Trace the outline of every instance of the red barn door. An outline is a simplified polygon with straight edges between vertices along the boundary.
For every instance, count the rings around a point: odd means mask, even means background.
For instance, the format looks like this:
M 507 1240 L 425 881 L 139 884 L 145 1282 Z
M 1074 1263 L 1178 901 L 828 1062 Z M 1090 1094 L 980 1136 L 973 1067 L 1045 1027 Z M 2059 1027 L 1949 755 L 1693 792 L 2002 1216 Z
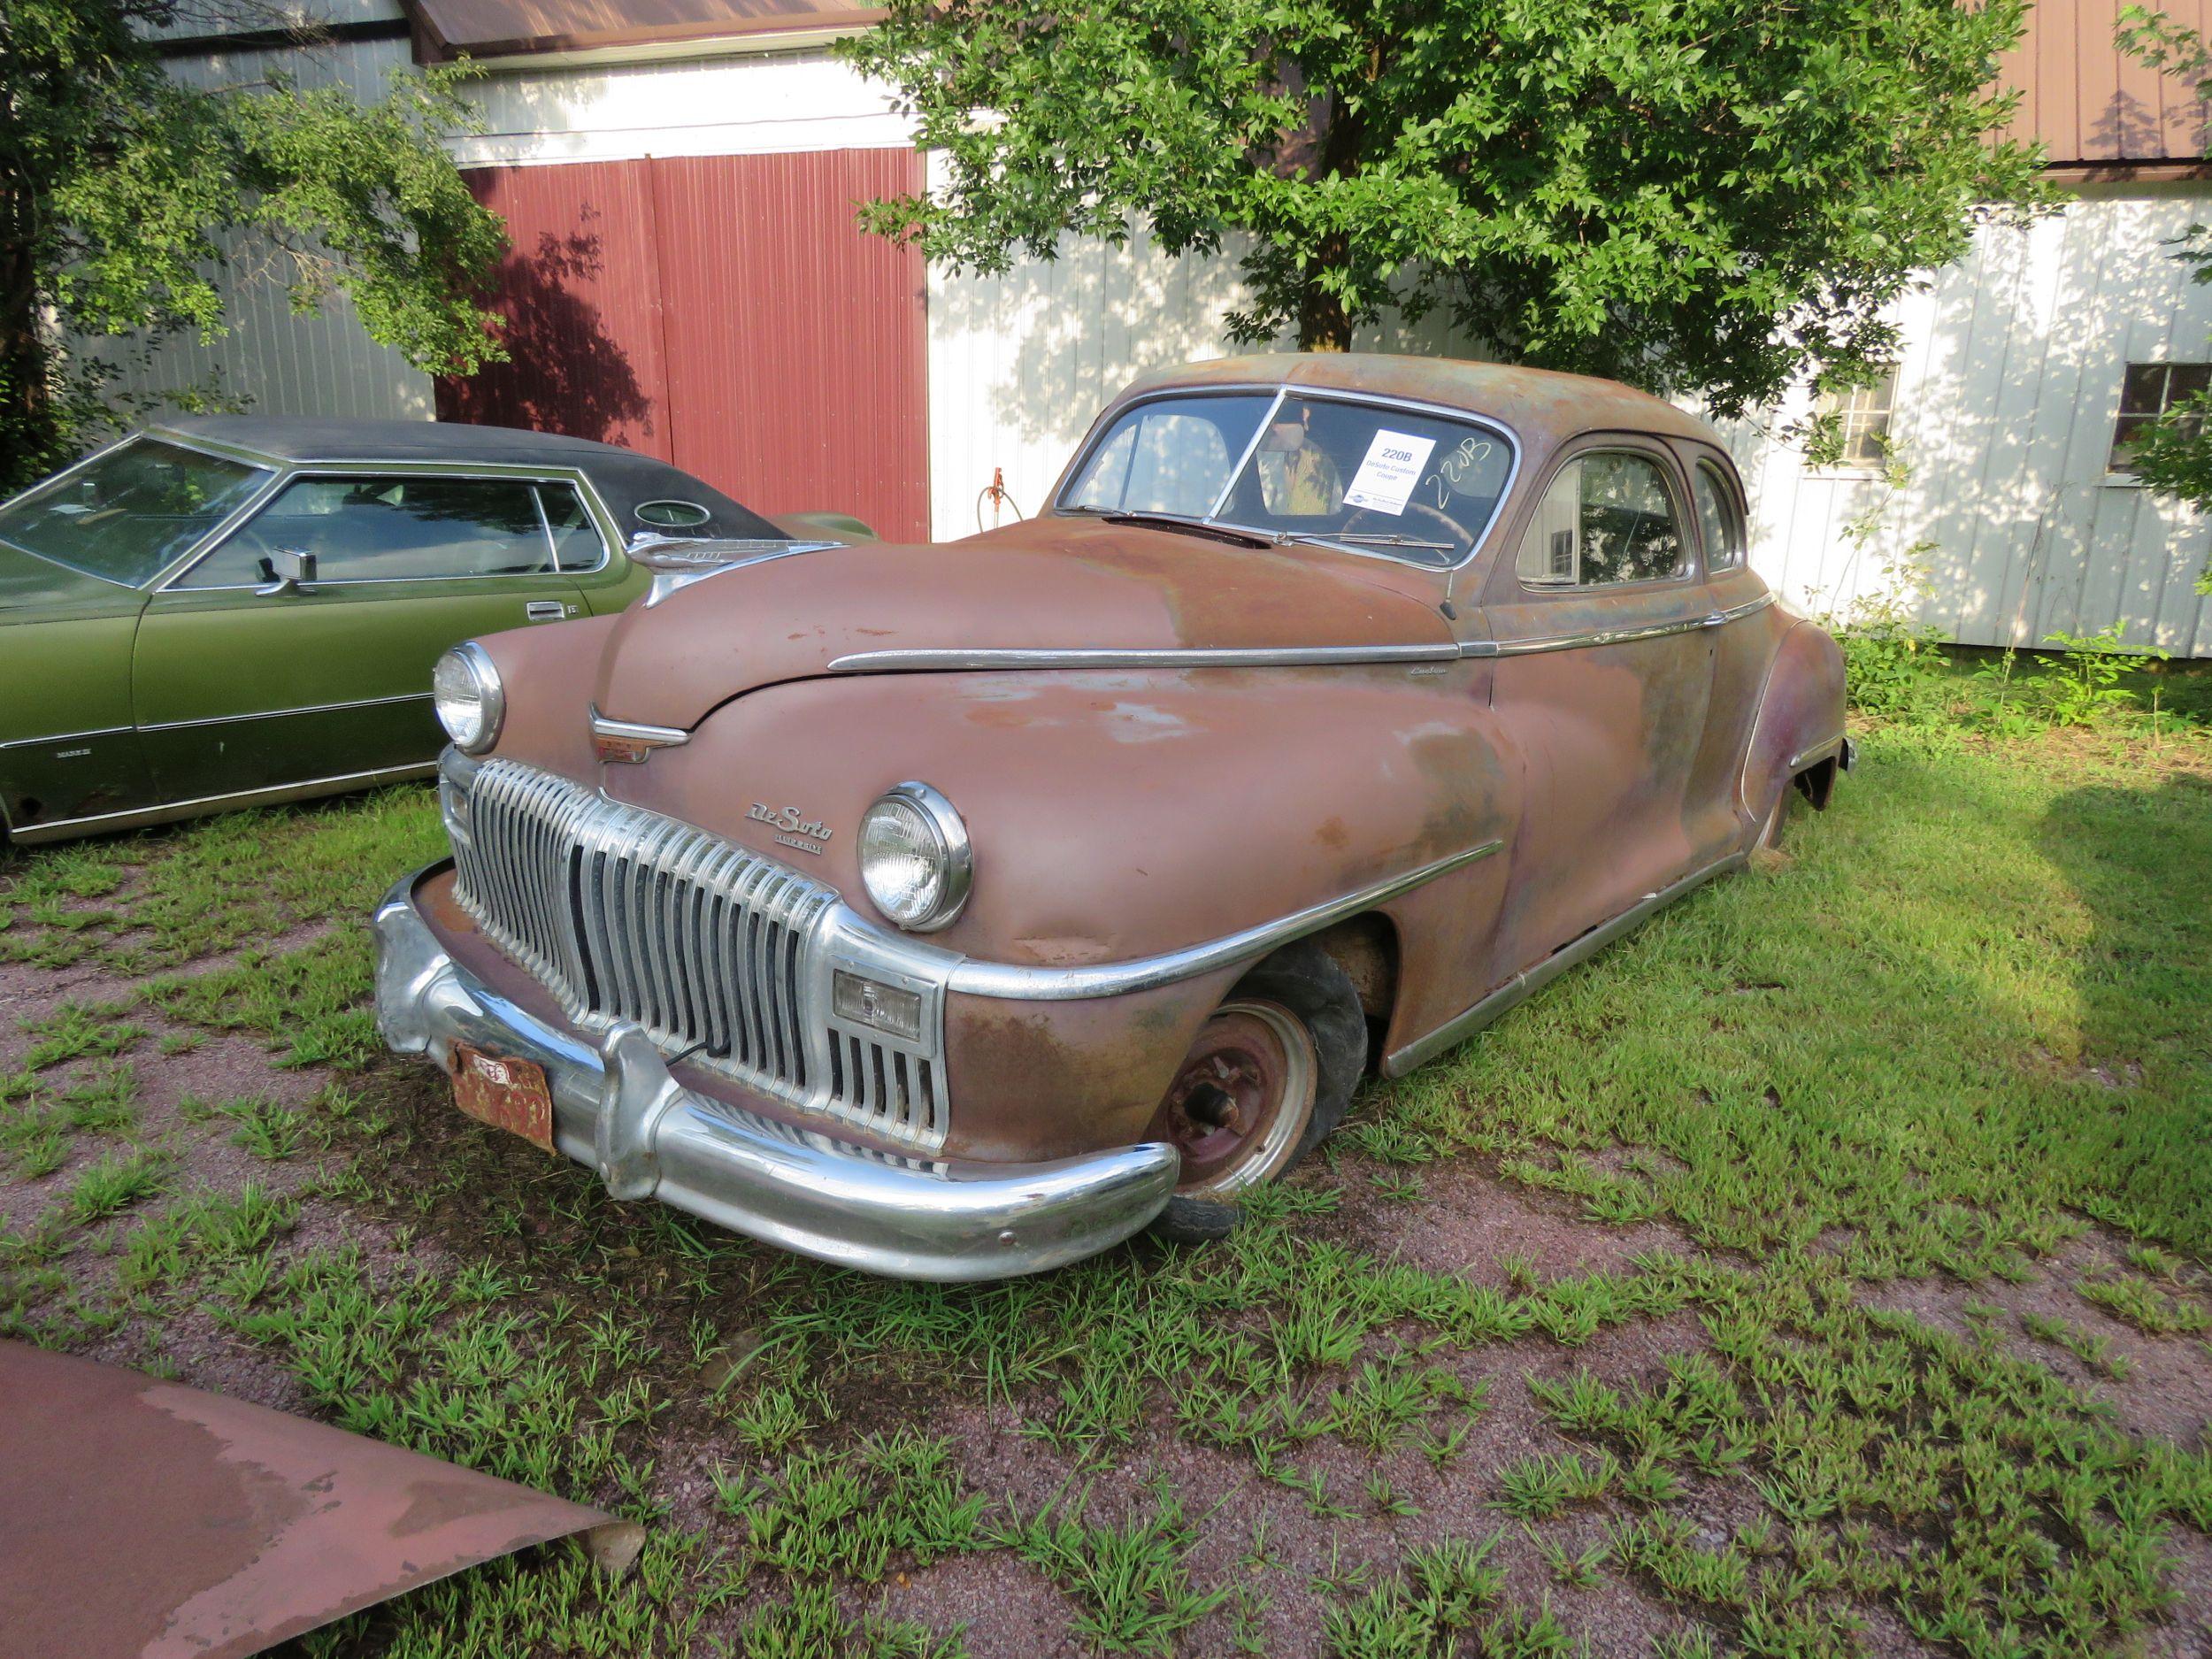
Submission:
M 664 457 L 764 512 L 826 508 L 856 513 L 888 537 L 916 541 L 926 536 L 926 301 L 918 252 L 862 233 L 854 220 L 860 202 L 921 188 L 921 158 L 912 150 L 866 150 L 485 169 L 470 174 L 480 200 L 506 218 L 513 244 L 495 299 L 513 361 L 439 387 L 440 418 L 530 426 L 616 442 Z

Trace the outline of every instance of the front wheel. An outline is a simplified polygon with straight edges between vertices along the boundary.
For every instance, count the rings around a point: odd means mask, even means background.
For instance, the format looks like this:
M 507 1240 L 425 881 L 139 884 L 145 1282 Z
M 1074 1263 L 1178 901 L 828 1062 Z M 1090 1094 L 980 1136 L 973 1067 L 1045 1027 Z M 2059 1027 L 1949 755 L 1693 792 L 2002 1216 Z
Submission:
M 1201 1029 L 1154 1118 L 1148 1137 L 1173 1143 L 1182 1156 L 1182 1177 L 1154 1230 L 1174 1241 L 1224 1237 L 1235 1225 L 1240 1194 L 1286 1172 L 1342 1120 L 1365 1061 L 1368 1033 L 1356 991 L 1341 967 L 1318 944 L 1302 941 L 1273 953 L 1247 974 Z

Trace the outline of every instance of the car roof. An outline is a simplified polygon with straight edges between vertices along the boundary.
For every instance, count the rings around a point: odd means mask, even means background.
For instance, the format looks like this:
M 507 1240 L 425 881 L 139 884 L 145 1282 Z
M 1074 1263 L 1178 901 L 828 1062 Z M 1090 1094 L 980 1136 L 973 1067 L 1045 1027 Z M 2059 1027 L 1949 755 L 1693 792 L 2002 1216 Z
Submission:
M 1711 425 L 1655 396 L 1613 380 L 1486 362 L 1388 354 L 1334 352 L 1256 354 L 1197 362 L 1153 373 L 1136 380 L 1116 402 L 1166 389 L 1279 384 L 1364 392 L 1486 415 L 1511 427 L 1531 447 L 1547 449 L 1586 431 L 1636 431 L 1722 445 Z
M 517 428 L 438 421 L 250 416 L 190 416 L 154 422 L 149 430 L 236 447 L 282 462 L 437 461 L 457 458 L 525 465 L 557 460 L 560 465 L 580 465 L 591 457 L 634 453 L 592 441 Z
M 709 510 L 712 519 L 700 530 L 733 539 L 784 539 L 787 534 L 724 493 L 659 458 L 592 440 L 510 427 L 436 421 L 237 416 L 199 416 L 166 419 L 146 427 L 147 434 L 226 446 L 283 466 L 327 464 L 443 463 L 575 468 L 588 476 L 627 531 L 649 527 L 633 518 L 638 504 L 664 497 L 695 502 Z

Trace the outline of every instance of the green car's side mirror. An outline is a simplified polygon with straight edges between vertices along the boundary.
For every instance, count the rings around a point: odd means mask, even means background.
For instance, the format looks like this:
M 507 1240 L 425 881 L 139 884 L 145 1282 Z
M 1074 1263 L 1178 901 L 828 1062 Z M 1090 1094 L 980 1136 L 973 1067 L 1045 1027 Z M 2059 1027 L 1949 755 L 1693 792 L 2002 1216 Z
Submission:
M 255 592 L 261 596 L 280 596 L 302 592 L 316 580 L 317 559 L 315 554 L 292 549 L 280 549 L 260 561 L 265 581 Z

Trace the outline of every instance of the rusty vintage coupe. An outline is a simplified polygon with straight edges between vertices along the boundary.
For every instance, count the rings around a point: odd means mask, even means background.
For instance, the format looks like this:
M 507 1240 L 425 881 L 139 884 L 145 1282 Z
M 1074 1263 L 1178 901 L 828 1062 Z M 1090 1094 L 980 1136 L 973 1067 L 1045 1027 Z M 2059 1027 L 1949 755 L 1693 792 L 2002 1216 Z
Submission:
M 380 910 L 379 1015 L 388 1044 L 446 1067 L 464 1107 L 595 1167 L 617 1197 L 652 1197 L 788 1248 L 885 1274 L 957 1280 L 1035 1271 L 1093 1253 L 1152 1224 L 1180 1236 L 1225 1231 L 1240 1193 L 1282 1172 L 1340 1120 L 1363 1066 L 1406 1073 L 1775 834 L 1793 795 L 1822 806 L 1848 758 L 1839 650 L 1747 567 L 1741 485 L 1709 426 L 1617 384 L 1474 364 L 1348 355 L 1233 358 L 1150 375 L 1103 411 L 1041 517 L 950 544 L 749 556 L 705 542 L 672 554 L 654 591 L 624 614 L 472 641 L 440 664 L 443 808 L 456 856 L 396 886 Z

